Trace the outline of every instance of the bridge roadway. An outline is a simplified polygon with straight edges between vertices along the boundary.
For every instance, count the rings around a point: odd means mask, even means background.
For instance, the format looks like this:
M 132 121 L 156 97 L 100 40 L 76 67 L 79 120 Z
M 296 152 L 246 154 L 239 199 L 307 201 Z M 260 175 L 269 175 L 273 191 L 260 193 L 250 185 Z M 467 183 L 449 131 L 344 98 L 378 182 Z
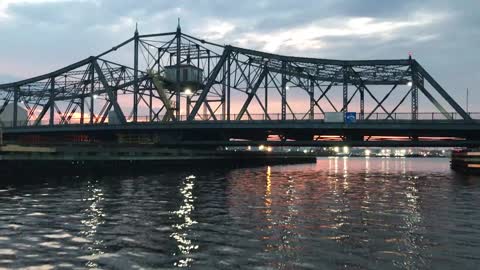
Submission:
M 337 145 L 360 146 L 415 147 L 480 147 L 480 120 L 374 120 L 359 120 L 355 123 L 327 123 L 322 120 L 263 120 L 241 121 L 192 121 L 141 123 L 130 123 L 119 125 L 104 124 L 84 125 L 77 124 L 46 126 L 7 127 L 3 129 L 4 140 L 9 141 L 14 141 L 33 136 L 48 138 L 49 140 L 61 143 L 63 139 L 75 136 L 83 136 L 98 142 L 111 143 L 117 143 L 120 136 L 138 136 L 138 138 L 152 138 L 157 145 L 186 146 L 192 147 L 199 146 L 236 146 L 266 144 L 274 146 L 333 146 Z M 266 140 L 270 135 L 280 135 L 283 140 Z M 336 140 L 328 136 L 341 136 L 341 141 Z M 319 136 L 327 136 L 319 139 Z

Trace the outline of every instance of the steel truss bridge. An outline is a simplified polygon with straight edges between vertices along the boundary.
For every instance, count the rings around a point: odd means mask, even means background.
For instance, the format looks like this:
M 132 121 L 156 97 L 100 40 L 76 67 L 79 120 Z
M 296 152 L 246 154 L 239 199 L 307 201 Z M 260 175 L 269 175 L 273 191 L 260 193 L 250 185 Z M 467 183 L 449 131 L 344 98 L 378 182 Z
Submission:
M 220 45 L 185 34 L 179 26 L 175 32 L 141 35 L 136 30 L 134 36 L 105 52 L 85 59 L 50 73 L 20 81 L 0 85 L 0 114 L 12 103 L 14 107 L 12 123 L 4 123 L 4 137 L 12 139 L 20 139 L 33 136 L 58 140 L 74 137 L 78 140 L 97 141 L 114 141 L 122 137 L 132 136 L 160 144 L 188 145 L 215 144 L 245 145 L 270 140 L 272 145 L 333 145 L 342 142 L 349 145 L 434 146 L 480 146 L 480 126 L 474 114 L 466 112 L 426 70 L 419 62 L 412 58 L 396 60 L 356 60 L 350 61 L 284 56 L 227 45 Z M 357 121 L 353 123 L 329 123 L 323 120 L 326 112 L 353 112 L 357 112 Z M 196 70 L 197 77 L 190 81 L 184 80 L 183 69 Z M 17 110 L 19 106 L 27 110 L 27 119 L 20 119 Z

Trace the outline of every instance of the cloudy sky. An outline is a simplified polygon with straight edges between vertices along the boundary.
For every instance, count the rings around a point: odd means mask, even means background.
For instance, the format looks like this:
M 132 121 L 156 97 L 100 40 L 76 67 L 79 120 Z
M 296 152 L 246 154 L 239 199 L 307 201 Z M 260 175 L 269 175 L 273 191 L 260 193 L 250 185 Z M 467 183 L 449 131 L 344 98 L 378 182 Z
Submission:
M 177 17 L 181 17 L 183 31 L 212 41 L 285 54 L 323 58 L 356 59 L 407 58 L 410 50 L 414 56 L 452 95 L 461 105 L 465 104 L 465 89 L 469 86 L 471 94 L 480 101 L 480 94 L 476 95 L 480 80 L 480 70 L 477 65 L 480 60 L 480 0 L 413 0 L 391 1 L 365 0 L 252 0 L 235 1 L 217 0 L 174 1 L 150 0 L 0 0 L 0 81 L 7 81 L 42 74 L 108 49 L 131 36 L 138 21 L 140 33 L 175 31 Z

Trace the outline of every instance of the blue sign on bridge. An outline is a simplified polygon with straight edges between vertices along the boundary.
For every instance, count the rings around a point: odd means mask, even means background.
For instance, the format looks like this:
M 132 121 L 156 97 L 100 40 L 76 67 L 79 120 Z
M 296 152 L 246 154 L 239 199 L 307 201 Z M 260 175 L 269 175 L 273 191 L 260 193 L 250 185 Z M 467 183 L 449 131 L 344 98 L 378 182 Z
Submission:
M 346 112 L 345 115 L 345 122 L 348 124 L 357 122 L 356 121 L 356 112 Z

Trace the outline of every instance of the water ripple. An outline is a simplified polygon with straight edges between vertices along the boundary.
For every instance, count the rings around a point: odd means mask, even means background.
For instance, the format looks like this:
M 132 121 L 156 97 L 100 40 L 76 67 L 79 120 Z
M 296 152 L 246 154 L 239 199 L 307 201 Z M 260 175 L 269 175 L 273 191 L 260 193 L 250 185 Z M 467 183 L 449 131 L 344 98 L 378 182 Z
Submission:
M 341 158 L 321 158 L 314 164 L 264 167 L 229 170 L 225 169 L 205 170 L 198 168 L 152 176 L 57 179 L 31 179 L 31 184 L 0 186 L 0 267 L 24 269 L 93 268 L 111 269 L 192 267 L 197 268 L 309 269 L 451 269 L 456 267 L 475 270 L 480 262 L 480 179 L 458 175 L 450 171 L 447 159 Z

